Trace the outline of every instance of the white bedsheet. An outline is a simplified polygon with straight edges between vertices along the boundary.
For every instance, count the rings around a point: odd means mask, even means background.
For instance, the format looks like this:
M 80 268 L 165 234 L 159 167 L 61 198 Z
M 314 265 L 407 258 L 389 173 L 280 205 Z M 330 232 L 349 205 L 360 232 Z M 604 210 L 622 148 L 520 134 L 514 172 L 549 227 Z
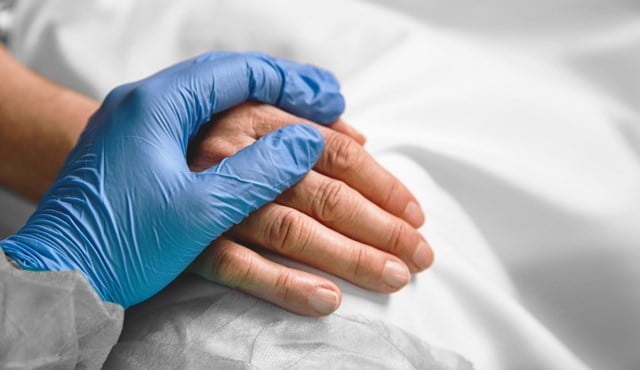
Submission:
M 306 2 L 286 1 L 136 1 L 36 0 L 20 2 L 11 52 L 35 69 L 67 85 L 100 99 L 114 85 L 141 77 L 174 62 L 209 49 L 258 50 L 327 67 L 339 74 L 348 105 L 346 118 L 369 137 L 368 147 L 418 195 L 429 217 L 424 231 L 437 251 L 436 264 L 403 291 L 388 298 L 365 293 L 341 281 L 346 296 L 338 315 L 360 315 L 398 326 L 433 345 L 455 351 L 471 361 L 479 369 L 547 368 L 568 369 L 584 367 L 630 369 L 640 367 L 640 268 L 640 191 L 640 51 L 639 7 L 632 1 L 545 1 L 535 2 L 492 0 L 481 9 L 475 1 L 399 1 L 394 4 L 421 21 L 414 22 L 387 9 L 356 0 Z M 123 338 L 142 355 L 149 340 L 169 329 L 159 318 L 168 299 L 184 303 L 183 280 L 131 313 L 138 321 L 127 320 Z M 211 294 L 203 285 L 194 284 L 189 297 Z M 178 314 L 177 321 L 197 311 L 195 305 Z M 201 337 L 191 332 L 184 339 Z

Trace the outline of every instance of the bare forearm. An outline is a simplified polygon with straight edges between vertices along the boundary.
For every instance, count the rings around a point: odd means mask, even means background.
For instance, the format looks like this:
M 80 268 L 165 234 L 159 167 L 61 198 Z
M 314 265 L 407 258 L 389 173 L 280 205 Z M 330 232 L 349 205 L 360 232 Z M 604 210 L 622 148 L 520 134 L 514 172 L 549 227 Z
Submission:
M 0 46 L 0 120 L 0 183 L 5 186 L 32 200 L 38 200 L 47 188 L 52 184 L 68 153 L 75 144 L 90 115 L 97 109 L 99 103 L 87 97 L 60 86 L 32 72 L 10 56 L 8 52 Z

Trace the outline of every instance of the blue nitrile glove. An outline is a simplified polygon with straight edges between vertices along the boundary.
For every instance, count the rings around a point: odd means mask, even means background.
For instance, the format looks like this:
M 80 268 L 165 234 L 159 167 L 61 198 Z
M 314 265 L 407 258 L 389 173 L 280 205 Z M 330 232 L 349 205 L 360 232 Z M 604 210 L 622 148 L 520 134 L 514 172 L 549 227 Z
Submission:
M 295 114 L 326 123 L 333 121 L 342 113 L 344 104 L 337 82 L 328 72 L 254 53 L 212 53 L 176 65 L 141 81 L 121 86 L 112 91 L 92 118 L 66 162 L 56 182 L 45 195 L 35 213 L 18 233 L 1 242 L 0 246 L 20 265 L 29 270 L 80 270 L 103 299 L 128 307 L 152 296 L 177 277 L 212 240 L 302 178 L 317 161 L 324 145 L 322 137 L 317 130 L 307 125 L 292 125 L 274 132 L 210 169 L 197 173 L 189 171 L 186 160 L 188 142 L 212 115 L 247 100 L 256 100 L 277 105 Z

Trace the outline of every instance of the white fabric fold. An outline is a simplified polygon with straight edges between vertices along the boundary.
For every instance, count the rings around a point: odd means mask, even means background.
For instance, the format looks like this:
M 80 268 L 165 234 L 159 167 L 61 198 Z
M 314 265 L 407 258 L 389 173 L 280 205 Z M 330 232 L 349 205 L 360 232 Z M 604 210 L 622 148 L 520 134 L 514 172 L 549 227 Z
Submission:
M 175 62 L 210 49 L 257 50 L 326 67 L 338 73 L 348 104 L 346 119 L 369 137 L 367 147 L 418 196 L 429 218 L 423 231 L 437 251 L 435 267 L 419 276 L 402 292 L 388 297 L 367 293 L 339 280 L 346 294 L 338 317 L 357 317 L 402 329 L 429 345 L 457 352 L 479 369 L 543 368 L 638 368 L 640 360 L 636 347 L 640 340 L 639 251 L 640 187 L 640 119 L 638 115 L 638 67 L 637 7 L 629 1 L 592 2 L 550 1 L 535 2 L 494 0 L 486 11 L 473 12 L 479 5 L 471 0 L 393 2 L 423 23 L 362 1 L 329 0 L 320 2 L 272 1 L 140 1 L 34 0 L 19 2 L 11 51 L 32 68 L 66 85 L 100 99 L 116 84 L 137 79 Z M 196 324 L 211 319 L 198 297 L 215 306 L 215 289 L 192 281 L 188 288 L 175 284 L 156 299 L 135 309 L 145 313 L 126 323 L 124 338 L 112 356 L 119 366 L 141 367 L 166 344 L 180 351 L 179 342 L 163 343 L 157 338 L 172 338 L 173 329 L 183 330 L 181 340 L 200 341 L 207 331 Z M 203 353 L 184 351 L 179 358 L 189 364 Z M 258 311 L 281 317 L 266 304 L 252 302 Z M 248 366 L 245 357 L 223 356 L 231 364 Z M 172 304 L 183 308 L 163 317 L 162 309 Z M 226 352 L 212 344 L 208 357 Z M 283 338 L 271 336 L 271 348 Z M 157 346 L 145 348 L 151 339 Z

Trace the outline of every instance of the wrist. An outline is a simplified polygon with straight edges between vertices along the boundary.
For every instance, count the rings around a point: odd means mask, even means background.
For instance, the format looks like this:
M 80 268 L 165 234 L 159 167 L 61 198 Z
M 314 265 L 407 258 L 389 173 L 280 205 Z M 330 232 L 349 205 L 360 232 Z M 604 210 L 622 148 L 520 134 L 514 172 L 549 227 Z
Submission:
M 98 103 L 91 99 L 68 89 L 42 77 L 31 71 L 10 56 L 5 50 L 0 47 L 0 102 L 0 135 L 3 139 L 3 144 L 0 148 L 0 183 L 18 193 L 34 201 L 38 200 L 53 183 L 69 152 L 73 148 L 89 117 L 98 107 Z
M 63 160 L 66 156 L 76 144 L 90 117 L 99 107 L 99 103 L 92 99 L 68 89 L 61 88 L 54 98 L 55 103 L 54 105 L 58 107 L 59 117 L 64 117 L 64 119 L 56 119 L 59 130 L 61 142 L 61 153 L 65 153 Z

